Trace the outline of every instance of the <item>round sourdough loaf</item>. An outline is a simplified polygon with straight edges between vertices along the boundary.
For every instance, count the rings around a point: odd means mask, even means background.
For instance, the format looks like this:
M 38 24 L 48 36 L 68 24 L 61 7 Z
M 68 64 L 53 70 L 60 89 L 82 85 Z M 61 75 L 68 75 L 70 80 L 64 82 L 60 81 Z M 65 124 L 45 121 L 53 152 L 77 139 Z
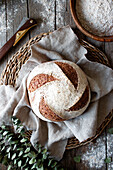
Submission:
M 90 101 L 90 90 L 88 82 L 86 76 L 82 70 L 74 63 L 66 60 L 55 60 L 55 61 L 43 63 L 34 68 L 30 74 L 29 75 L 27 81 L 27 86 L 30 104 L 35 114 L 40 118 L 46 121 L 62 121 L 74 118 L 82 114 L 86 109 L 87 108 Z

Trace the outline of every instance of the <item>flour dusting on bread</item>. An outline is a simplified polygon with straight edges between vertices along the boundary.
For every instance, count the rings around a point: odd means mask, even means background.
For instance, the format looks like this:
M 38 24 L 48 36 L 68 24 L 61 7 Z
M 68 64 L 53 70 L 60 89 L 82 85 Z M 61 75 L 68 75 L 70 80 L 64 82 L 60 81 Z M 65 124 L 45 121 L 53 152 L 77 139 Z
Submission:
M 74 63 L 69 61 L 63 60 L 55 60 L 57 61 L 47 62 L 43 63 L 34 68 L 30 74 L 29 75 L 27 81 L 27 87 L 31 106 L 35 114 L 40 118 L 46 121 L 62 121 L 74 118 L 80 115 L 85 111 L 89 104 L 90 100 L 90 90 L 86 76 L 82 70 Z

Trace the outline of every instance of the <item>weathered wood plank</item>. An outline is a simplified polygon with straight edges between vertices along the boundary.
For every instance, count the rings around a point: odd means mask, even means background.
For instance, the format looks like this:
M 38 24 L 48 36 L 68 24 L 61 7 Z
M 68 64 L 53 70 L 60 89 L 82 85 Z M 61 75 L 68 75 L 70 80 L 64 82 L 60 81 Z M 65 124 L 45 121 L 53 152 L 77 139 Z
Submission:
M 107 163 L 107 168 L 108 170 L 112 170 L 113 168 L 113 134 L 111 134 L 108 132 L 109 128 L 113 128 L 113 120 L 112 120 L 106 129 L 107 139 L 106 138 L 107 142 L 107 156 L 108 158 L 112 158 L 112 162 L 108 164 Z M 105 52 L 107 55 L 109 60 L 112 67 L 113 69 L 113 42 L 109 42 L 111 43 L 105 43 Z
M 18 27 L 20 22 L 21 22 L 22 18 L 27 16 L 27 5 L 26 0 L 5 0 L 1 6 L 0 4 L 0 46 L 1 46 L 9 39 L 10 39 L 12 35 L 16 32 L 17 28 Z M 6 55 L 0 63 L 0 75 L 3 70 L 4 67 L 5 69 L 6 63 L 13 54 L 29 39 L 28 34 L 9 52 L 8 51 L 8 55 Z M 0 170 L 5 170 L 8 168 L 0 164 Z
M 33 37 L 38 34 L 47 32 L 52 31 L 55 29 L 55 0 L 51 1 L 45 0 L 28 0 L 29 8 L 28 6 L 29 10 L 29 15 L 32 19 L 32 17 L 36 19 L 38 23 L 38 24 L 30 33 L 31 37 Z
M 108 132 L 109 128 L 113 128 L 113 120 L 112 120 L 106 129 L 107 135 L 107 158 L 111 158 L 112 160 L 112 162 L 108 164 L 107 163 L 107 168 L 108 170 L 112 170 L 113 168 L 113 134 L 111 134 Z
M 89 158 L 90 159 L 86 161 L 86 165 L 88 169 L 97 169 L 101 168 L 102 170 L 106 170 L 106 165 L 104 161 L 106 157 L 106 133 L 104 129 L 104 133 L 103 131 L 102 135 L 99 136 L 95 142 L 96 142 L 95 144 L 93 143 L 89 144 L 87 150 L 87 154 L 84 156 L 88 158 L 88 154 L 90 155 Z M 85 37 L 86 42 L 87 41 L 96 47 L 97 47 L 104 52 L 105 50 L 105 43 L 103 42 L 97 41 L 90 38 L 89 37 Z M 91 147 L 91 151 L 90 149 Z
M 0 49 L 6 42 L 6 36 L 7 32 L 6 23 L 6 5 L 5 1 L 1 2 L 0 3 Z M 2 71 L 5 66 L 7 61 L 7 57 L 4 57 L 0 62 L 0 75 Z
M 27 5 L 26 0 L 14 0 L 16 1 L 12 0 L 6 0 L 7 8 L 7 40 L 16 32 L 19 25 L 21 21 L 24 17 L 27 17 Z M 17 44 L 14 48 L 12 48 L 10 52 L 8 54 L 8 59 L 17 51 L 18 51 L 21 46 L 25 44 L 25 41 L 26 43 L 29 39 L 29 34 L 27 33 Z
M 0 1 L 0 49 L 6 42 L 6 34 L 7 30 L 6 25 L 6 5 L 5 1 L 3 2 Z M 4 57 L 0 62 L 0 76 L 2 72 L 2 71 L 5 66 L 7 62 L 7 57 Z M 0 170 L 6 170 L 6 167 L 0 164 Z
M 64 26 L 65 24 L 66 26 L 65 19 L 65 15 L 67 11 L 66 10 L 66 5 L 67 5 L 65 0 L 59 1 L 60 0 L 56 0 L 56 6 L 55 10 L 56 16 L 56 29 L 57 29 Z
M 71 15 L 70 5 L 70 1 L 68 0 L 66 0 L 66 7 L 65 20 L 65 25 L 69 25 L 68 24 L 73 28 L 76 28 L 76 26 L 73 19 Z
M 3 46 L 6 41 L 6 6 L 5 2 L 1 3 L 0 4 L 0 48 Z

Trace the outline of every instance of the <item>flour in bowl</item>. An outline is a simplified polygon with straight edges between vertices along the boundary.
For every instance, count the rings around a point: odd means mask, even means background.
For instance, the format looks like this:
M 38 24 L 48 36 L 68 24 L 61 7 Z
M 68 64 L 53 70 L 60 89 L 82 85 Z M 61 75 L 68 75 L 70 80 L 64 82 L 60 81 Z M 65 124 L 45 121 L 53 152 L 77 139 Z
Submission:
M 76 10 L 77 16 L 82 26 L 87 30 L 92 33 L 96 35 L 103 36 L 108 36 L 113 35 L 113 0 L 76 0 Z

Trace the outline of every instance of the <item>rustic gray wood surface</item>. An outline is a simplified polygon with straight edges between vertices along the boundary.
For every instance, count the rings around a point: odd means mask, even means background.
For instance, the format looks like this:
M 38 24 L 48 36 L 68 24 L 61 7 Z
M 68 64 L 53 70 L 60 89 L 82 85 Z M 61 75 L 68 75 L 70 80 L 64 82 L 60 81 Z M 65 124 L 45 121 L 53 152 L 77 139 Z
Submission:
M 86 40 L 100 49 L 106 54 L 109 59 L 112 66 L 113 68 L 113 42 L 109 43 L 99 42 L 93 40 L 85 36 L 77 29 L 73 20 L 71 16 L 69 4 L 69 0 L 0 0 L 0 47 L 2 47 L 5 42 L 15 33 L 17 28 L 18 28 L 19 24 L 23 17 L 28 17 L 32 18 L 37 19 L 38 22 L 38 26 L 34 28 L 28 33 L 26 35 L 18 44 L 15 48 L 11 48 L 13 49 L 0 61 L 0 74 L 1 74 L 7 62 L 12 55 L 27 41 L 32 37 L 40 33 L 51 31 L 68 24 L 73 28 L 75 28 L 76 32 Z M 87 145 L 76 149 L 68 150 L 65 151 L 63 159 L 61 161 L 65 169 L 71 170 L 94 170 L 98 169 L 105 170 L 113 170 L 113 162 L 107 164 L 104 162 L 105 158 L 109 157 L 113 157 L 113 143 L 112 145 L 113 138 L 113 134 L 108 134 L 108 129 L 113 126 L 113 121 L 111 121 L 111 122 L 98 139 L 92 143 L 91 143 Z M 74 157 L 80 155 L 81 157 L 81 162 L 79 163 L 75 163 L 73 159 Z M 0 170 L 1 170 L 8 169 L 1 165 L 0 166 Z

